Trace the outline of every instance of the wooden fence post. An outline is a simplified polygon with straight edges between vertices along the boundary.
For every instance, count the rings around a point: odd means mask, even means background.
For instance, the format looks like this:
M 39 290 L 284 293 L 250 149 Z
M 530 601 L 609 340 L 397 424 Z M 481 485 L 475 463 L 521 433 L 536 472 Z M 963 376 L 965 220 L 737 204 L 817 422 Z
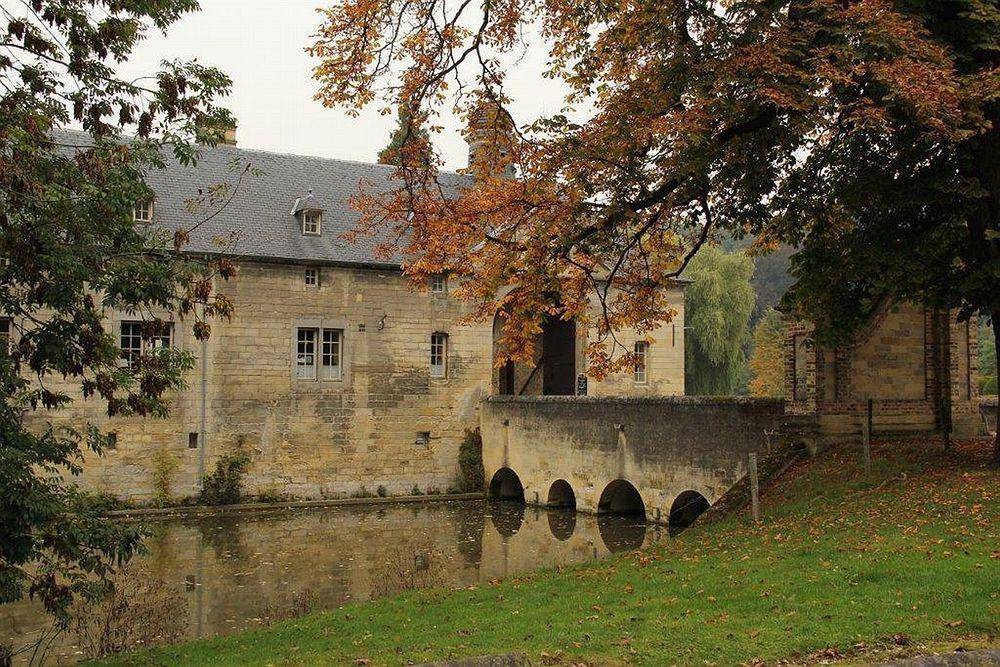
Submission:
M 748 454 L 748 473 L 750 480 L 751 501 L 752 517 L 754 522 L 760 522 L 761 518 L 760 512 L 759 491 L 759 486 L 757 462 L 757 455 L 754 451 Z
M 873 400 L 869 398 L 867 401 L 866 414 L 862 422 L 863 448 L 863 457 L 864 473 L 867 478 L 871 475 L 871 443 L 873 420 Z

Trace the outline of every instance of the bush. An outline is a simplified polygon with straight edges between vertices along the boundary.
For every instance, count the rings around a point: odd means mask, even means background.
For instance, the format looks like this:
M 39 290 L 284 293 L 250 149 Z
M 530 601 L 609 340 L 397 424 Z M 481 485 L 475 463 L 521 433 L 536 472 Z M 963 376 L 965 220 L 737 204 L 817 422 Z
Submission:
M 250 464 L 250 457 L 242 450 L 223 456 L 216 463 L 216 467 L 213 473 L 204 477 L 201 491 L 199 495 L 199 503 L 206 505 L 223 505 L 240 503 L 242 496 L 243 478 Z
M 461 475 L 459 486 L 467 491 L 482 491 L 485 485 L 482 455 L 482 440 L 480 430 L 477 428 L 473 430 L 466 430 L 464 438 L 460 446 L 459 455 L 459 464 Z

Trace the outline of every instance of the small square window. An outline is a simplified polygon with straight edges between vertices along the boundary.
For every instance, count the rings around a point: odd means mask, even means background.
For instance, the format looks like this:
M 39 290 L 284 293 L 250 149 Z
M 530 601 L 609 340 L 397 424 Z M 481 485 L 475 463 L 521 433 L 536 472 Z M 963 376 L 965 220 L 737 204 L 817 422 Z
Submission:
M 107 434 L 106 439 L 106 445 L 108 450 L 116 450 L 118 442 L 118 433 L 113 431 Z
M 151 199 L 146 201 L 138 202 L 134 205 L 133 217 L 135 222 L 151 222 L 153 215 L 153 203 Z
M 199 432 L 190 432 L 188 435 L 188 449 L 197 449 L 199 445 Z
M 428 448 L 430 441 L 430 432 L 423 431 L 421 432 L 417 432 L 414 443 L 417 448 L 425 449 Z
M 318 211 L 307 211 L 303 213 L 303 234 L 310 235 L 321 235 L 321 213 Z
M 636 341 L 634 348 L 635 359 L 634 376 L 634 380 L 636 384 L 644 384 L 647 382 L 648 370 L 648 352 L 649 344 L 645 341 Z
M 430 356 L 430 376 L 436 378 L 442 378 L 446 377 L 447 367 L 447 334 L 441 333 L 435 333 L 431 335 Z
M 431 276 L 428 281 L 429 287 L 429 291 L 433 293 L 445 293 L 447 288 L 447 280 L 445 274 L 436 274 Z
M 319 284 L 319 269 L 315 268 L 307 268 L 304 275 L 305 285 L 308 287 L 317 287 Z
M 297 330 L 296 351 L 296 377 L 299 379 L 316 379 L 316 349 L 317 329 L 302 328 Z

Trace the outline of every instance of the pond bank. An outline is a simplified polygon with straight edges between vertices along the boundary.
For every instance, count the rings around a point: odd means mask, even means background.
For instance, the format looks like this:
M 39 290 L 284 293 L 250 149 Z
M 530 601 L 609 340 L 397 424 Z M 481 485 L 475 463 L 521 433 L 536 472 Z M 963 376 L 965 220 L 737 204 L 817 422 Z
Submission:
M 105 515 L 111 517 L 126 518 L 184 516 L 196 516 L 231 513 L 260 512 L 277 511 L 300 508 L 319 508 L 349 506 L 399 504 L 461 500 L 479 500 L 485 497 L 482 492 L 424 495 L 384 496 L 311 500 L 292 500 L 277 502 L 256 502 L 214 506 L 204 505 L 174 506 L 158 508 L 133 508 L 108 511 Z

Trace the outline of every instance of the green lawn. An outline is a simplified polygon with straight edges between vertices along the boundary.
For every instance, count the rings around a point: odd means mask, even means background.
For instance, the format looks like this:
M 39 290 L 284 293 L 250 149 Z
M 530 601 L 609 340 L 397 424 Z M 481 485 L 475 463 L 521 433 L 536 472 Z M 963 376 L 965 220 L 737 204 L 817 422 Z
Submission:
M 393 664 L 518 651 L 544 663 L 732 664 L 792 657 L 807 661 L 845 654 L 861 660 L 887 655 L 888 646 L 905 645 L 904 651 L 917 652 L 921 643 L 959 638 L 979 644 L 994 643 L 1000 629 L 1000 472 L 986 468 L 987 443 L 959 443 L 957 454 L 945 455 L 937 442 L 877 442 L 872 480 L 862 479 L 855 446 L 842 446 L 796 466 L 764 494 L 764 524 L 754 527 L 741 515 L 690 530 L 667 545 L 563 570 L 549 570 L 471 590 L 417 592 L 386 600 L 351 605 L 231 637 L 204 640 L 118 659 L 130 664 Z

